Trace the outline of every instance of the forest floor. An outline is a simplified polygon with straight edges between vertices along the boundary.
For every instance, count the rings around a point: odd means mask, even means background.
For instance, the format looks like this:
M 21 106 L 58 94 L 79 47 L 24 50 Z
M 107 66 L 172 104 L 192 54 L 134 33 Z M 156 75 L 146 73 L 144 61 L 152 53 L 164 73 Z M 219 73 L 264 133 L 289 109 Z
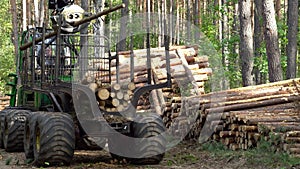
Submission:
M 267 146 L 245 151 L 234 151 L 226 149 L 218 143 L 208 143 L 201 145 L 193 141 L 185 141 L 167 151 L 163 160 L 159 165 L 151 165 L 137 166 L 129 164 L 120 164 L 112 159 L 108 152 L 104 151 L 75 151 L 75 155 L 70 166 L 56 167 L 47 167 L 51 169 L 79 169 L 108 168 L 112 168 L 145 169 L 143 168 L 152 169 L 162 169 L 167 168 L 178 169 L 182 168 L 195 169 L 246 169 L 250 168 L 261 169 L 272 169 L 276 168 L 281 169 L 295 168 L 300 168 L 300 158 L 291 158 L 286 154 L 278 152 L 272 152 L 272 148 Z M 26 163 L 24 153 L 8 153 L 3 150 L 0 150 L 0 169 L 36 168 L 31 165 Z

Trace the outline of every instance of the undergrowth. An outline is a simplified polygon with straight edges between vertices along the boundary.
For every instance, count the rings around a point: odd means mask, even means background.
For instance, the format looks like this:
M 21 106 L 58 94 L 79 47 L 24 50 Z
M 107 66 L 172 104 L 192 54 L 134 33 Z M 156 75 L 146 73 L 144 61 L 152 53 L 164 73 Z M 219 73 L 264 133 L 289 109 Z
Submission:
M 221 158 L 230 160 L 234 159 L 238 159 L 242 158 L 246 159 L 246 161 L 245 165 L 248 166 L 260 166 L 264 168 L 281 168 L 279 169 L 291 168 L 294 166 L 300 166 L 300 158 L 294 157 L 293 157 L 282 151 L 278 151 L 278 149 L 274 146 L 272 142 L 264 141 L 265 140 L 260 140 L 257 145 L 257 147 L 246 150 L 242 150 L 234 151 L 229 149 L 225 146 L 222 144 L 218 142 L 209 142 L 202 145 L 202 150 L 207 151 L 212 155 Z

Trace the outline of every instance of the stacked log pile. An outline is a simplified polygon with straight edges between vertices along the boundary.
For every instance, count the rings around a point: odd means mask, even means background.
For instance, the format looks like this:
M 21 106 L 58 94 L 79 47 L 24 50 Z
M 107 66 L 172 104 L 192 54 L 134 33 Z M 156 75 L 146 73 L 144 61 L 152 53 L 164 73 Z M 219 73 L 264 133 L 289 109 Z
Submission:
M 172 88 L 168 89 L 162 89 L 162 92 L 166 101 L 162 116 L 167 128 L 173 128 L 181 136 L 179 128 L 186 128 L 190 122 L 183 115 L 181 110 L 182 101 L 182 97 L 193 96 L 197 96 L 201 95 L 205 93 L 204 86 L 205 83 L 212 74 L 212 70 L 209 66 L 208 57 L 206 56 L 197 56 L 198 50 L 195 46 L 192 48 L 177 48 L 176 51 L 177 56 L 176 59 L 178 60 L 175 64 L 171 64 Z M 155 74 L 159 77 L 161 76 L 159 70 L 156 70 Z M 156 78 L 158 81 L 163 78 Z
M 191 126 L 191 133 L 198 133 L 211 130 L 212 132 L 207 132 L 207 138 L 205 133 L 200 137 L 200 141 L 210 137 L 210 139 L 221 142 L 229 148 L 233 150 L 242 149 L 247 149 L 252 147 L 256 147 L 260 140 L 262 139 L 271 143 L 279 150 L 283 150 L 293 155 L 300 156 L 300 96 L 299 98 L 300 90 L 300 79 L 295 79 L 279 82 L 247 87 L 212 93 L 201 96 L 191 97 L 187 106 L 195 105 L 199 105 L 199 112 L 198 122 L 200 122 L 197 127 Z M 193 134 L 189 134 L 188 137 L 194 136 Z
M 170 88 L 158 89 L 144 95 L 139 100 L 137 109 L 142 112 L 143 111 L 152 109 L 159 114 L 163 116 L 166 124 L 170 126 L 172 119 L 171 115 L 179 109 L 180 103 L 172 103 L 174 102 L 172 98 L 181 96 L 182 92 L 189 96 L 203 94 L 204 92 L 204 84 L 212 73 L 212 71 L 209 67 L 208 58 L 207 56 L 198 56 L 198 49 L 193 46 L 176 46 L 169 49 L 171 71 L 171 77 L 172 87 Z M 147 85 L 148 81 L 147 58 L 147 49 L 142 49 L 138 50 L 134 50 L 132 54 L 130 51 L 118 52 L 119 61 L 118 70 L 114 59 L 111 65 L 111 78 L 108 72 L 99 74 L 97 71 L 92 72 L 88 72 L 84 81 L 88 83 L 90 88 L 95 92 L 99 102 L 99 107 L 108 111 L 120 111 L 124 109 L 130 100 L 135 89 Z M 166 69 L 166 54 L 164 48 L 151 48 L 150 52 L 151 62 L 151 74 L 152 84 L 158 84 L 165 83 L 168 77 Z M 101 68 L 108 64 L 96 59 L 90 60 L 90 68 Z M 114 86 L 125 86 L 131 85 L 130 89 L 121 90 L 121 92 L 115 90 Z M 134 66 L 131 72 L 131 55 L 134 55 L 133 60 Z M 111 79 L 110 84 L 106 83 Z M 122 102 L 120 107 L 118 103 Z
M 181 77 L 186 76 L 190 76 L 191 80 L 196 82 L 199 92 L 204 93 L 204 82 L 208 80 L 208 76 L 211 76 L 212 70 L 208 67 L 209 65 L 207 56 L 198 56 L 197 54 L 198 52 L 196 47 L 178 46 L 170 49 L 170 60 L 172 81 L 173 85 L 177 85 L 176 79 L 179 82 Z M 154 78 L 154 83 L 161 83 L 165 82 L 167 78 L 166 69 L 166 63 L 165 48 L 151 48 L 151 57 L 152 71 Z M 137 87 L 145 85 L 147 81 L 147 73 L 146 60 L 147 52 L 145 48 L 140 50 L 133 50 L 134 58 L 134 78 L 133 80 Z M 121 80 L 129 79 L 130 75 L 130 52 L 120 52 L 119 56 L 120 64 L 120 72 L 119 76 Z M 112 69 L 112 74 L 116 76 L 116 71 L 114 67 Z M 116 79 L 113 77 L 113 81 Z
M 9 106 L 9 103 L 10 97 L 6 96 L 0 96 L 0 111 L 4 109 L 5 107 Z

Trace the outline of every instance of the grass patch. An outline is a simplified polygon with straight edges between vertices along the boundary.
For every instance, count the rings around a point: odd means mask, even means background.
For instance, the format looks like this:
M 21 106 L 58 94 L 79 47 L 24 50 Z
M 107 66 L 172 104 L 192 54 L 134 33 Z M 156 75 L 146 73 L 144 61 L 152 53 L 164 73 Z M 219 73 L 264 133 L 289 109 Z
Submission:
M 246 163 L 244 164 L 247 166 L 259 166 L 261 167 L 266 166 L 263 168 L 291 168 L 292 166 L 296 166 L 300 165 L 300 158 L 292 157 L 287 154 L 287 153 L 280 151 L 277 150 L 277 149 L 272 142 L 268 142 L 263 140 L 259 141 L 259 142 L 257 147 L 251 149 L 245 150 L 232 151 L 219 142 L 210 142 L 206 143 L 201 146 L 201 149 L 208 152 L 213 156 L 223 159 L 227 161 L 234 159 L 241 159 L 241 158 L 245 159 Z

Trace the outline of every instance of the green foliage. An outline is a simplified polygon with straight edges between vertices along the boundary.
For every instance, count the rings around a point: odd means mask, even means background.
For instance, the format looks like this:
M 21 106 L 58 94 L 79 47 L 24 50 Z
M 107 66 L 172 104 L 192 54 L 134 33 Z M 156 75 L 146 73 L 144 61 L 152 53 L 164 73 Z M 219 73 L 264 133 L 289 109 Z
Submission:
M 249 161 L 247 162 L 252 163 L 262 163 L 275 168 L 282 167 L 286 167 L 290 168 L 291 166 L 298 165 L 300 164 L 299 158 L 292 157 L 290 156 L 286 153 L 281 151 L 278 151 L 278 145 L 281 141 L 281 139 L 279 135 L 274 134 L 270 134 L 269 136 L 269 140 L 267 142 L 263 139 L 260 140 L 257 147 L 245 153 L 245 156 L 248 157 Z
M 265 43 L 262 43 L 260 48 L 256 50 L 258 51 L 255 52 L 259 53 L 260 56 L 254 58 L 254 68 L 258 70 L 261 74 L 262 77 L 267 77 L 268 75 L 268 62 L 266 50 Z
M 240 40 L 240 39 L 238 35 L 234 35 L 229 38 L 224 39 L 223 41 L 223 45 L 227 47 L 229 51 L 226 55 L 225 57 L 227 58 L 228 62 L 228 64 L 227 65 L 223 65 L 227 67 L 226 76 L 229 81 L 230 88 L 236 88 L 242 86 L 242 82 L 241 78 L 242 74 L 241 74 L 239 58 L 239 54 L 233 51 L 236 47 Z
M 213 25 L 213 21 L 211 17 L 211 16 L 206 15 L 205 17 L 205 14 L 202 18 L 203 24 L 202 22 L 201 30 L 206 36 L 213 45 L 213 46 L 216 50 L 220 50 L 221 49 L 221 45 L 218 39 L 217 40 L 216 32 L 218 32 L 216 27 L 217 26 Z
M 12 160 L 12 157 L 10 157 L 5 161 L 5 165 L 10 165 Z
M 227 147 L 222 144 L 222 143 L 214 141 L 209 142 L 205 143 L 204 143 L 201 148 L 204 150 L 215 153 L 219 153 L 221 151 L 228 151 Z
M 214 141 L 206 143 L 201 146 L 202 150 L 207 151 L 213 154 L 214 156 L 221 157 L 228 159 L 237 159 L 242 157 L 247 159 L 246 165 L 249 166 L 254 165 L 252 166 L 257 166 L 269 168 L 289 168 L 293 166 L 298 165 L 300 164 L 300 162 L 299 158 L 289 156 L 288 154 L 280 151 L 277 151 L 279 140 L 280 142 L 280 138 L 278 135 L 272 134 L 271 133 L 269 141 L 266 141 L 262 139 L 258 142 L 258 146 L 256 148 L 250 149 L 246 151 L 243 150 L 239 151 L 233 151 L 229 150 L 222 144 L 218 142 L 214 142 Z
M 183 164 L 188 162 L 189 163 L 196 163 L 199 159 L 200 158 L 195 155 L 191 153 L 185 154 L 179 153 L 173 157 L 172 158 L 172 159 L 167 160 L 167 165 L 170 166 L 178 164 Z
M 182 86 L 180 87 L 181 95 L 181 96 L 186 97 L 191 96 L 197 94 L 192 92 L 193 90 L 193 84 L 189 83 L 188 85 Z
M 285 78 L 287 67 L 287 60 L 286 47 L 288 43 L 287 35 L 287 31 L 288 27 L 285 21 L 283 20 L 281 21 L 277 21 L 278 35 L 280 48 L 281 54 L 281 65 L 283 72 L 283 77 Z
M 15 72 L 15 63 L 14 48 L 11 40 L 12 30 L 11 18 L 10 5 L 8 0 L 3 0 L 5 1 L 0 4 L 0 26 L 1 24 L 0 31 L 0 40 L 1 38 L 0 45 L 0 49 L 1 47 L 0 54 L 0 93 L 4 92 L 6 88 L 5 85 L 7 80 L 7 75 L 12 72 Z

